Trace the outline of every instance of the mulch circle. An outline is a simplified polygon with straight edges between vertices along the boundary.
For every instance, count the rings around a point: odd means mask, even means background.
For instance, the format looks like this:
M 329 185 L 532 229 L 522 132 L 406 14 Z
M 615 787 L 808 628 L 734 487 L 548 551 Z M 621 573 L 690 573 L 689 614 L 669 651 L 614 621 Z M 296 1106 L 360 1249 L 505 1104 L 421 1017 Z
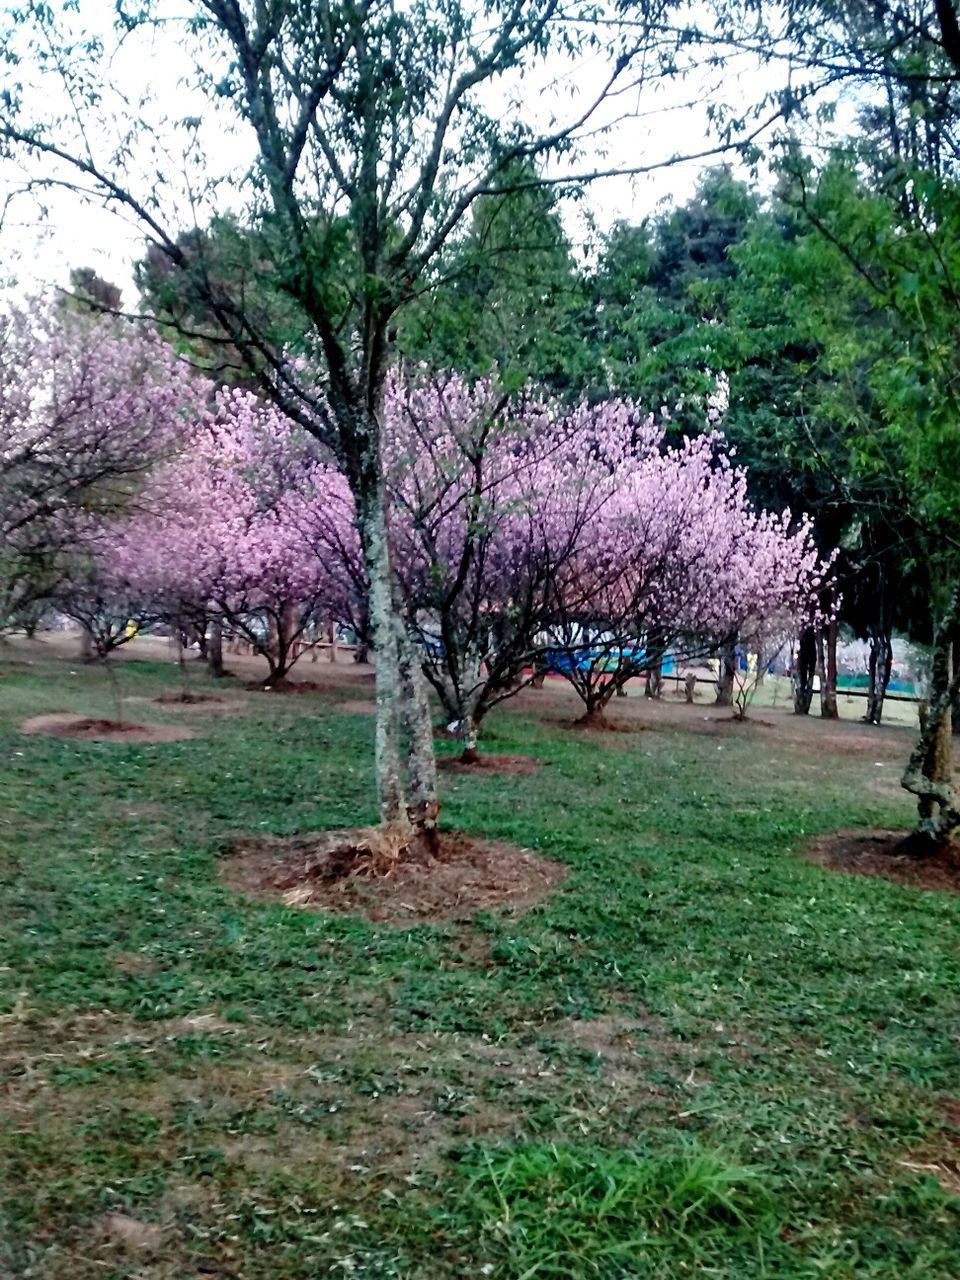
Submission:
M 438 857 L 419 852 L 392 859 L 377 828 L 363 828 L 293 836 L 240 839 L 229 849 L 220 871 L 227 885 L 251 896 L 309 909 L 362 915 L 373 921 L 406 924 L 467 918 L 477 911 L 505 907 L 529 907 L 542 899 L 567 876 L 567 868 L 526 849 L 453 831 L 442 831 Z
M 194 736 L 193 730 L 182 726 L 166 725 L 146 725 L 114 720 L 93 718 L 63 713 L 57 713 L 31 717 L 20 724 L 20 732 L 32 735 L 42 735 L 75 740 L 85 740 L 107 742 L 148 743 L 184 740 Z
M 543 762 L 528 756 L 505 754 L 481 754 L 473 761 L 464 760 L 461 756 L 442 756 L 437 761 L 438 770 L 448 773 L 464 776 L 475 776 L 486 773 L 502 775 L 524 776 L 538 773 L 542 767 Z
M 815 864 L 846 873 L 878 877 L 915 888 L 954 893 L 960 892 L 960 848 L 951 846 L 925 857 L 918 856 L 909 846 L 909 832 L 885 829 L 867 830 L 837 831 L 817 838 L 807 847 L 805 857 Z

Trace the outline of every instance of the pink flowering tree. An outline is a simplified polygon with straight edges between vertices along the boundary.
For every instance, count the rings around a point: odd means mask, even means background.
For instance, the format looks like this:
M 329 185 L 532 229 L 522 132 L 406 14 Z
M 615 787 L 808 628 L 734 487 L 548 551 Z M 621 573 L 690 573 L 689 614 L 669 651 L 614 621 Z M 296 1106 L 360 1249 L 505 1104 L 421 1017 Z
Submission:
M 466 761 L 476 759 L 478 727 L 488 711 L 531 679 L 557 617 L 557 589 L 562 578 L 565 604 L 587 612 L 599 579 L 588 563 L 598 520 L 615 493 L 619 465 L 651 428 L 634 404 L 621 401 L 568 411 L 529 392 L 511 399 L 487 379 L 471 385 L 454 375 L 433 379 L 422 374 L 390 383 L 386 403 L 391 549 L 403 594 L 407 626 L 418 642 L 425 673 L 439 697 L 447 720 L 458 727 Z
M 0 624 L 13 622 L 37 600 L 69 600 L 72 586 L 90 587 L 92 568 L 88 535 L 104 521 L 133 506 L 152 466 L 176 449 L 188 422 L 197 418 L 207 387 L 149 326 L 81 315 L 43 302 L 0 314 Z
M 563 567 L 556 577 L 555 665 L 584 701 L 586 725 L 600 723 L 609 700 L 631 677 L 658 667 L 667 651 L 688 659 L 714 652 L 722 646 L 794 625 L 813 610 L 826 573 L 806 522 L 794 525 L 789 517 L 754 511 L 746 497 L 746 473 L 730 464 L 719 436 L 709 433 L 666 448 L 662 433 L 651 428 L 610 472 L 615 481 L 609 501 L 599 510 L 590 537 L 584 540 L 582 557 Z
M 268 663 L 268 686 L 282 682 L 298 657 L 298 642 L 311 624 L 327 616 L 352 619 L 359 615 L 349 565 L 362 559 L 353 519 L 352 501 L 344 478 L 321 457 L 315 442 L 275 409 L 246 390 L 223 388 L 217 393 L 212 410 L 198 423 L 184 452 L 154 475 L 144 513 L 120 525 L 103 567 L 105 578 L 147 602 L 173 623 L 202 618 L 215 618 L 246 639 Z

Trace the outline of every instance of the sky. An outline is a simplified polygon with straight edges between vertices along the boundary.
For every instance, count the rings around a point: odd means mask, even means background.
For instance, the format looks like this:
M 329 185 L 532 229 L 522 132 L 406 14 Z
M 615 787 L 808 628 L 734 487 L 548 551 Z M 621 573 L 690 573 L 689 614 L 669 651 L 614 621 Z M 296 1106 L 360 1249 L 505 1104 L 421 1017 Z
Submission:
M 66 285 L 71 267 L 87 266 L 123 288 L 126 305 L 135 304 L 131 265 L 144 254 L 143 228 L 79 197 L 75 191 L 46 191 L 41 199 L 20 197 L 4 205 L 5 197 L 22 189 L 25 174 L 9 160 L 0 166 L 0 208 L 7 208 L 0 230 L 0 287 L 19 295 Z M 596 121 L 603 129 L 589 141 L 574 167 L 627 169 L 705 151 L 717 143 L 710 131 L 707 109 L 718 93 L 717 72 L 698 71 L 678 80 L 656 81 L 606 102 Z M 175 105 L 178 116 L 194 115 L 199 122 L 194 136 L 204 153 L 204 172 L 225 174 L 242 167 L 250 152 L 246 134 L 231 137 L 211 115 L 204 95 L 186 85 L 190 65 L 172 32 L 164 30 L 144 42 L 125 41 L 110 62 L 112 100 L 119 116 L 140 111 L 137 99 L 149 92 Z M 567 208 L 567 226 L 576 246 L 586 240 L 591 222 L 602 232 L 617 220 L 639 221 L 665 203 L 682 203 L 692 195 L 700 173 L 709 161 L 695 160 L 665 166 L 636 178 L 611 177 L 589 184 L 584 202 Z M 512 87 L 528 115 L 571 109 L 597 91 L 610 64 L 601 49 L 580 60 L 574 69 L 556 59 Z M 205 220 L 209 209 L 193 209 L 181 157 L 185 134 L 169 137 L 158 123 L 155 137 L 144 132 L 133 144 L 142 172 L 163 172 L 166 194 L 175 193 L 178 207 L 168 209 L 168 218 L 184 228 Z M 782 66 L 762 68 L 751 58 L 740 57 L 725 68 L 719 90 L 729 102 L 755 101 L 782 84 Z M 80 0 L 77 33 L 109 39 L 109 6 Z M 226 184 L 219 200 L 234 205 L 238 196 Z M 37 88 L 36 105 L 45 105 Z

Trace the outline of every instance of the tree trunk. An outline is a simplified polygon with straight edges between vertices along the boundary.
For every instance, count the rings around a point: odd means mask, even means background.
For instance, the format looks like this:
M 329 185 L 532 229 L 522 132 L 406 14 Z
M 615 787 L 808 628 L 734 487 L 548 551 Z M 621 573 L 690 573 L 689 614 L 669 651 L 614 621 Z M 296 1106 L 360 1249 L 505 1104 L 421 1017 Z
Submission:
M 337 662 L 337 638 L 336 623 L 334 619 L 330 618 L 327 623 L 327 631 L 329 646 L 329 660 L 332 664 Z
M 868 723 L 879 725 L 882 717 L 884 702 L 892 671 L 893 652 L 891 638 L 887 633 L 872 633 L 870 639 L 869 678 L 867 709 L 864 719 Z
M 662 666 L 662 659 L 658 658 L 647 670 L 644 691 L 644 697 L 658 700 L 662 698 L 663 683 Z
M 685 678 L 684 682 L 685 698 L 686 703 L 693 704 L 695 700 L 697 678 L 694 673 L 688 673 Z
M 218 678 L 224 677 L 222 624 L 219 619 L 214 619 L 211 624 L 207 648 L 207 655 L 208 673 L 211 677 Z
M 960 585 L 954 590 L 946 616 L 938 626 L 934 640 L 929 710 L 923 719 L 921 733 L 901 780 L 904 788 L 916 796 L 918 801 L 918 820 L 914 835 L 915 846 L 921 851 L 934 852 L 948 842 L 952 832 L 960 825 L 960 813 L 952 784 L 950 718 L 952 706 L 960 691 L 960 675 L 952 667 L 952 638 L 960 621 Z
M 185 701 L 189 691 L 189 683 L 185 643 L 187 633 L 183 627 L 178 625 L 175 631 L 175 652 L 181 686 L 181 695 Z
M 796 669 L 794 677 L 794 714 L 805 715 L 809 713 L 813 695 L 813 687 L 817 656 L 816 636 L 813 628 L 805 628 L 801 633 L 798 649 Z
M 398 611 L 396 615 L 398 661 L 404 721 L 408 745 L 408 768 L 410 792 L 409 816 L 418 835 L 429 853 L 436 854 L 439 848 L 438 821 L 440 808 L 432 721 L 426 687 L 417 646 L 406 630 Z
M 719 654 L 720 668 L 718 676 L 716 698 L 716 705 L 725 706 L 733 706 L 733 700 L 736 657 L 734 641 L 729 641 L 721 647 Z
M 95 656 L 94 638 L 91 629 L 81 624 L 80 649 L 80 660 L 85 663 L 92 662 Z
M 837 699 L 837 651 L 838 629 L 836 621 L 831 621 L 825 631 L 818 631 L 817 641 L 818 651 L 818 663 L 821 678 L 820 699 L 821 718 L 839 719 Z
M 614 694 L 614 683 L 602 683 L 596 687 L 591 683 L 584 688 L 575 688 L 582 699 L 585 707 L 584 713 L 575 723 L 581 727 L 592 728 L 604 728 L 607 724 L 605 709 Z
M 393 587 L 386 523 L 385 496 L 382 488 L 367 496 L 361 510 L 360 529 L 368 582 L 370 625 L 375 655 L 377 717 L 375 735 L 375 771 L 381 824 L 412 835 L 406 807 L 401 772 L 400 731 L 401 679 L 398 645 L 398 620 L 394 618 Z
M 930 714 L 928 711 L 926 728 L 930 730 L 921 771 L 929 781 L 937 785 L 949 786 L 952 775 L 952 722 L 950 714 L 943 714 L 935 726 L 930 727 Z M 943 698 L 950 687 L 953 674 L 953 646 L 951 641 L 935 649 L 933 656 L 930 702 L 931 706 L 939 699 Z M 918 808 L 921 828 L 933 823 L 941 804 L 931 795 L 919 797 Z
M 478 727 L 472 715 L 467 714 L 459 722 L 459 732 L 463 748 L 461 758 L 466 763 L 477 763 L 479 759 L 478 740 Z

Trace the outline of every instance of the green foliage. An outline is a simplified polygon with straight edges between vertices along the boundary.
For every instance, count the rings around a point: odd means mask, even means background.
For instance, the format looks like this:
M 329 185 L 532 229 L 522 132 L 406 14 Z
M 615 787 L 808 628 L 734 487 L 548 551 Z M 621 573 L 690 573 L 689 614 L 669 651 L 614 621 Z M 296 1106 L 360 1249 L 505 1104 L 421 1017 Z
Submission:
M 680 1268 L 708 1264 L 718 1238 L 726 1250 L 739 1235 L 762 1254 L 761 1238 L 773 1235 L 772 1199 L 756 1169 L 743 1167 L 716 1153 L 695 1148 L 655 1154 L 551 1144 L 530 1144 L 493 1153 L 477 1152 L 469 1163 L 483 1163 L 469 1183 L 471 1211 L 478 1215 L 481 1238 L 504 1263 L 508 1275 L 566 1278 L 649 1274 L 658 1263 Z
M 518 388 L 530 380 L 579 395 L 589 357 L 581 342 L 580 327 L 585 293 L 553 192 L 537 184 L 537 173 L 530 164 L 517 164 L 503 174 L 499 183 L 505 193 L 478 198 L 465 234 L 448 249 L 419 300 L 404 311 L 400 331 L 400 349 L 407 358 L 422 361 L 438 369 L 454 369 L 469 376 L 488 374 L 495 366 L 505 386 Z
M 647 226 L 618 225 L 607 235 L 591 285 L 590 342 L 598 352 L 598 364 L 613 387 L 639 397 L 654 410 L 666 404 L 683 430 L 702 431 L 705 419 L 705 396 L 713 390 L 717 374 L 731 369 L 731 356 L 725 326 L 730 291 L 736 272 L 731 250 L 743 239 L 757 204 L 757 197 L 723 167 L 705 173 L 693 198 L 683 206 L 666 210 Z

